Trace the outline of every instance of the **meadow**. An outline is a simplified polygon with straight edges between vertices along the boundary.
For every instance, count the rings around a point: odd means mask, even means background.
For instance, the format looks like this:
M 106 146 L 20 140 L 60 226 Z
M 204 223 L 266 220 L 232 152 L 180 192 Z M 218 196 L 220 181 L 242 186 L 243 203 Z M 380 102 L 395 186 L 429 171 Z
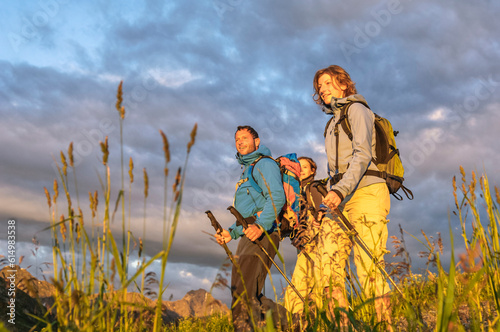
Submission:
M 51 224 L 46 231 L 51 232 L 52 244 L 52 283 L 55 288 L 54 303 L 45 316 L 35 317 L 38 322 L 30 331 L 232 331 L 231 317 L 215 315 L 203 319 L 187 318 L 175 324 L 165 324 L 160 300 L 152 307 L 129 301 L 129 290 L 134 289 L 144 298 L 162 299 L 168 287 L 165 283 L 168 259 L 177 228 L 181 227 L 180 214 L 190 152 L 196 138 L 197 124 L 193 127 L 187 147 L 184 165 L 173 174 L 169 174 L 170 150 L 167 136 L 160 130 L 158 138 L 163 141 L 164 167 L 164 204 L 162 229 L 163 249 L 150 258 L 146 258 L 144 251 L 145 227 L 141 236 L 130 231 L 132 184 L 135 180 L 133 157 L 125 161 L 123 147 L 123 124 L 126 114 L 123 106 L 122 83 L 119 84 L 115 108 L 120 125 L 120 184 L 111 184 L 112 169 L 108 162 L 110 148 L 107 138 L 101 143 L 100 189 L 88 194 L 89 215 L 84 217 L 80 203 L 83 199 L 70 194 L 70 185 L 78 191 L 78 181 L 74 164 L 72 142 L 66 152 L 60 151 L 59 176 L 50 189 L 44 188 Z M 466 171 L 460 168 L 460 178 L 452 181 L 455 205 L 447 221 L 458 220 L 462 230 L 460 239 L 454 239 L 450 225 L 449 248 L 444 248 L 440 234 L 435 238 L 423 233 L 417 236 L 406 233 L 401 227 L 399 236 L 392 236 L 393 254 L 399 261 L 385 267 L 403 293 L 391 292 L 393 330 L 405 331 L 500 331 L 500 216 L 498 208 L 500 197 L 498 188 L 491 189 L 486 174 L 478 177 L 473 171 L 468 181 Z M 326 300 L 324 306 L 305 308 L 301 331 L 339 331 L 341 313 L 346 313 L 349 320 L 347 331 L 386 331 L 387 325 L 376 323 L 372 299 L 361 298 L 355 291 L 356 279 L 350 285 L 349 309 L 336 308 L 330 313 Z M 427 271 L 423 274 L 413 274 L 411 257 L 405 246 L 405 236 L 410 236 L 421 242 L 422 250 L 419 255 L 427 258 Z M 149 187 L 147 170 L 142 171 L 145 222 Z M 121 238 L 115 237 L 110 226 L 117 213 L 121 218 Z M 155 261 L 160 261 L 162 274 L 158 276 L 149 274 L 148 267 Z M 255 328 L 261 331 L 278 331 L 268 314 L 268 325 Z M 454 251 L 454 241 L 463 241 L 466 251 L 457 255 Z M 445 267 L 442 258 L 444 249 L 451 250 L 451 264 Z M 140 265 L 132 270 L 130 258 L 133 252 L 140 258 Z M 111 187 L 120 188 L 117 197 L 111 197 Z M 8 323 L 2 327 L 0 322 L 0 330 L 9 328 Z M 169 185 L 169 177 L 174 177 L 173 184 Z M 221 286 L 220 280 L 214 287 Z

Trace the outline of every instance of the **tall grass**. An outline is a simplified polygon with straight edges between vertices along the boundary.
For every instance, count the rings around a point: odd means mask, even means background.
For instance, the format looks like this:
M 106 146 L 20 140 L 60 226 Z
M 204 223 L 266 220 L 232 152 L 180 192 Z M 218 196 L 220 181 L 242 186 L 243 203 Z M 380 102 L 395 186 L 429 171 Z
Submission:
M 405 320 L 407 325 L 412 330 L 459 331 L 500 331 L 500 321 L 499 289 L 500 281 L 500 250 L 499 231 L 500 216 L 498 208 L 500 196 L 496 187 L 496 204 L 492 197 L 487 176 L 483 175 L 478 181 L 473 171 L 471 181 L 467 181 L 464 169 L 460 166 L 461 184 L 457 186 L 456 176 L 452 180 L 455 206 L 450 216 L 449 238 L 450 260 L 449 266 L 443 266 L 442 257 L 445 245 L 439 233 L 436 240 L 422 232 L 424 240 L 419 240 L 426 249 L 419 254 L 427 259 L 427 270 L 428 278 L 407 273 L 402 280 L 408 302 L 412 303 L 416 314 L 413 320 L 405 311 L 395 310 L 393 314 L 398 321 Z M 466 252 L 458 254 L 458 261 L 454 246 L 454 237 L 452 224 L 457 224 L 457 218 Z M 404 240 L 396 240 L 398 254 L 405 257 L 404 262 L 411 261 L 404 248 Z M 480 196 L 484 201 L 478 202 L 478 183 L 480 187 Z M 430 272 L 433 265 L 437 268 L 437 273 Z M 467 229 L 472 229 L 470 235 Z M 412 271 L 410 266 L 407 271 Z
M 167 207 L 167 183 L 170 152 L 166 135 L 160 130 L 165 157 L 164 176 L 164 207 L 163 248 L 155 256 L 147 259 L 144 252 L 146 215 L 146 202 L 148 194 L 148 180 L 147 173 L 144 168 L 145 183 L 144 188 L 144 231 L 139 240 L 139 250 L 138 255 L 142 260 L 133 274 L 129 275 L 131 268 L 129 259 L 133 250 L 132 243 L 137 241 L 130 229 L 131 208 L 134 177 L 133 171 L 134 167 L 133 158 L 129 158 L 129 186 L 128 201 L 125 200 L 125 177 L 123 143 L 123 123 L 125 119 L 125 109 L 122 105 L 122 81 L 118 87 L 116 108 L 118 112 L 120 124 L 120 148 L 121 180 L 117 197 L 112 198 L 112 170 L 108 161 L 111 151 L 107 137 L 100 144 L 102 155 L 102 169 L 98 176 L 101 188 L 93 193 L 89 192 L 90 224 L 80 208 L 76 171 L 73 161 L 72 142 L 66 154 L 60 151 L 61 164 L 58 168 L 59 178 L 54 180 L 53 195 L 45 188 L 51 224 L 48 228 L 52 233 L 53 275 L 52 282 L 56 289 L 53 306 L 46 316 L 38 319 L 44 324 L 43 331 L 78 331 L 157 331 L 164 330 L 162 306 L 162 297 L 166 288 L 164 284 L 168 258 L 178 224 L 189 154 L 195 141 L 197 126 L 195 125 L 191 133 L 183 168 L 178 170 L 169 215 Z M 152 274 L 145 271 L 155 260 L 160 260 L 162 271 L 158 283 L 159 287 L 155 309 L 151 309 L 146 298 L 147 289 L 144 280 L 151 280 Z M 111 223 L 117 211 L 121 211 L 122 231 L 122 238 L 119 246 L 111 227 Z M 132 301 L 126 290 L 133 285 L 138 288 L 144 304 Z M 72 168 L 72 175 L 78 204 L 75 211 L 69 188 L 70 178 L 68 167 Z M 66 212 L 59 215 L 59 192 L 61 187 L 66 199 Z M 137 281 L 142 275 L 140 287 Z M 51 319 L 50 313 L 54 314 L 55 320 Z
M 484 175 L 477 179 L 474 171 L 471 178 L 468 182 L 462 166 L 460 170 L 462 177 L 460 186 L 453 178 L 453 193 L 455 200 L 455 206 L 449 218 L 449 241 L 443 241 L 440 233 L 435 239 L 422 231 L 422 239 L 410 235 L 421 243 L 424 248 L 418 255 L 427 259 L 425 275 L 414 274 L 412 270 L 412 260 L 406 246 L 403 230 L 400 226 L 400 238 L 392 236 L 396 249 L 394 256 L 402 257 L 402 261 L 392 266 L 391 275 L 399 280 L 398 285 L 402 290 L 403 296 L 393 291 L 391 295 L 392 309 L 392 329 L 402 331 L 500 331 L 500 214 L 498 208 L 500 201 L 500 194 L 498 188 L 494 188 L 496 199 L 491 193 L 488 177 Z M 330 301 L 326 295 L 315 305 L 306 304 L 300 327 L 300 331 L 385 331 L 390 327 L 376 321 L 373 308 L 374 298 L 364 298 L 352 290 L 358 283 L 355 279 L 351 284 L 349 296 L 350 308 L 328 307 Z M 460 224 L 460 235 L 464 242 L 465 253 L 457 253 L 454 245 L 455 239 L 452 224 Z M 449 265 L 443 264 L 443 254 L 446 248 L 450 253 Z M 270 321 L 261 331 L 271 331 L 275 330 Z M 342 313 L 348 317 L 348 325 L 342 328 Z M 289 318 L 289 324 L 297 323 Z
M 391 293 L 391 324 L 377 322 L 373 305 L 375 299 L 362 296 L 359 281 L 348 271 L 350 277 L 348 290 L 349 308 L 338 307 L 338 303 L 332 303 L 327 293 L 314 303 L 306 303 L 300 322 L 289 317 L 289 325 L 300 331 L 385 331 L 390 328 L 401 331 L 500 331 L 500 252 L 499 215 L 500 193 L 495 187 L 496 202 L 492 199 L 487 176 L 483 175 L 478 182 L 473 171 L 471 181 L 467 182 L 464 170 L 461 167 L 462 181 L 460 193 L 457 189 L 456 178 L 453 179 L 453 193 L 455 200 L 455 209 L 449 219 L 449 242 L 444 241 L 439 233 L 436 238 L 428 235 L 422 230 L 422 239 L 409 235 L 421 243 L 424 249 L 418 253 L 420 257 L 426 258 L 426 269 L 423 275 L 413 273 L 411 256 L 407 249 L 404 237 L 405 233 L 400 225 L 400 238 L 392 236 L 395 251 L 394 256 L 403 260 L 388 267 L 392 277 L 398 280 L 398 285 L 403 294 Z M 452 225 L 458 221 L 466 252 L 457 256 L 455 252 Z M 277 330 L 268 314 L 267 326 L 259 328 L 254 322 L 254 329 L 258 331 L 273 331 Z M 449 266 L 444 266 L 442 257 L 446 246 L 451 253 Z M 483 202 L 477 202 L 478 183 L 480 185 Z M 217 278 L 216 283 L 227 288 L 227 282 L 221 282 L 222 274 Z M 342 318 L 344 314 L 348 321 L 347 326 Z M 276 288 L 273 284 L 273 290 L 277 299 Z M 466 231 L 472 227 L 471 235 Z
M 38 317 L 44 331 L 230 331 L 232 327 L 226 317 L 212 317 L 207 320 L 186 319 L 175 326 L 164 326 L 161 299 L 167 288 L 165 284 L 168 259 L 178 225 L 189 156 L 196 137 L 197 125 L 191 131 L 184 165 L 176 171 L 169 207 L 168 186 L 170 151 L 167 136 L 160 130 L 165 161 L 163 173 L 164 182 L 162 250 L 147 260 L 145 252 L 147 198 L 149 194 L 149 175 L 143 168 L 144 188 L 143 236 L 134 236 L 130 228 L 134 170 L 133 157 L 129 158 L 128 200 L 125 199 L 125 170 L 123 146 L 125 110 L 122 104 L 122 82 L 118 88 L 116 106 L 120 123 L 120 188 L 116 197 L 112 197 L 112 170 L 108 161 L 111 150 L 107 138 L 101 143 L 102 165 L 99 174 L 100 189 L 89 193 L 89 216 L 83 216 L 71 143 L 66 153 L 60 152 L 61 165 L 58 169 L 59 178 L 54 180 L 52 193 L 44 187 L 51 224 L 47 229 L 52 234 L 53 277 L 52 282 L 56 289 L 53 306 L 44 317 Z M 411 256 L 406 247 L 403 230 L 400 226 L 400 237 L 392 236 L 396 250 L 394 256 L 401 257 L 402 261 L 392 267 L 391 276 L 397 279 L 403 294 L 391 293 L 393 329 L 408 331 L 500 331 L 500 214 L 498 208 L 500 193 L 496 186 L 494 199 L 486 174 L 478 179 L 473 171 L 469 181 L 461 166 L 461 181 L 453 180 L 454 209 L 450 214 L 449 249 L 451 253 L 449 267 L 443 264 L 444 245 L 440 233 L 436 239 L 422 231 L 422 240 L 410 234 L 425 247 L 419 254 L 427 259 L 427 268 L 424 275 L 413 274 Z M 343 316 L 347 316 L 348 324 L 343 330 L 354 331 L 385 331 L 387 326 L 376 321 L 373 307 L 374 299 L 360 296 L 359 282 L 351 275 L 348 297 L 350 308 L 338 308 L 326 293 L 318 304 L 306 304 L 302 318 L 301 331 L 340 331 Z M 458 221 L 461 231 L 460 235 L 466 251 L 457 255 L 454 249 L 455 237 L 450 226 Z M 121 211 L 122 240 L 117 242 L 110 224 L 117 211 Z M 146 296 L 154 293 L 149 287 L 154 283 L 158 284 L 157 303 L 152 308 Z M 159 278 L 146 269 L 157 259 L 162 264 Z M 137 242 L 140 263 L 132 268 L 129 258 Z M 142 302 L 133 301 L 127 289 L 133 286 L 138 290 Z M 260 331 L 275 331 L 269 313 L 266 327 L 254 327 Z M 275 300 L 281 296 L 274 285 Z M 76 195 L 76 206 L 73 201 L 71 191 Z M 296 324 L 290 316 L 289 325 Z M 278 258 L 285 263 L 278 250 Z M 136 270 L 130 275 L 131 268 Z

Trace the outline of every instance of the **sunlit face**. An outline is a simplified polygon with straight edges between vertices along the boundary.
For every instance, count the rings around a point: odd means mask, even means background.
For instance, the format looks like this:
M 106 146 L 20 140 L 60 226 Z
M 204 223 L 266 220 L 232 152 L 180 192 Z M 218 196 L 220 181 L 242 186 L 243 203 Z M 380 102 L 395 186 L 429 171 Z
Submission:
M 235 136 L 235 142 L 236 148 L 240 155 L 245 155 L 253 152 L 257 150 L 259 146 L 260 142 L 260 141 L 259 137 L 254 139 L 250 132 L 246 129 L 238 130 Z
M 318 82 L 318 88 L 319 94 L 321 98 L 326 105 L 330 105 L 332 97 L 337 98 L 343 98 L 345 93 L 346 86 L 339 86 L 335 80 L 330 75 L 325 73 L 319 77 Z
M 314 174 L 315 169 L 311 169 L 311 165 L 310 164 L 307 160 L 301 159 L 299 160 L 301 168 L 300 179 L 301 180 L 303 180 L 309 177 L 310 175 Z

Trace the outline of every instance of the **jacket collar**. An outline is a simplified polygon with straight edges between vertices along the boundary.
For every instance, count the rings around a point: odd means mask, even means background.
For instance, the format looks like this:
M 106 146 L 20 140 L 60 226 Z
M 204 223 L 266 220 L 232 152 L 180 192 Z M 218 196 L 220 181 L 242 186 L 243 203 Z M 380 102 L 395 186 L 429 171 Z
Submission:
M 265 145 L 261 144 L 260 144 L 258 149 L 251 153 L 245 155 L 241 155 L 238 153 L 236 153 L 236 158 L 241 165 L 247 166 L 254 162 L 257 159 L 262 156 L 271 156 L 271 152 Z
M 362 102 L 366 103 L 366 101 L 364 97 L 360 94 L 356 94 L 341 98 L 336 98 L 332 97 L 330 105 L 325 105 L 324 103 L 321 110 L 327 114 L 334 114 L 339 110 L 346 104 L 349 102 Z
M 311 174 L 310 176 L 302 180 L 301 181 L 301 187 L 303 187 L 308 184 L 312 182 L 313 180 L 314 182 L 314 175 Z

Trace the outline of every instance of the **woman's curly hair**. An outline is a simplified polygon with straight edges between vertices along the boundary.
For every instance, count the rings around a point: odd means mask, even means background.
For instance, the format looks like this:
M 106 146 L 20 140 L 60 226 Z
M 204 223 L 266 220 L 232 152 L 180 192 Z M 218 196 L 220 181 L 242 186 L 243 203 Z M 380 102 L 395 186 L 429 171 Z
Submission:
M 351 79 L 349 74 L 341 67 L 336 65 L 331 65 L 331 66 L 317 71 L 314 77 L 313 84 L 314 90 L 313 99 L 319 106 L 324 104 L 319 93 L 318 82 L 319 78 L 324 74 L 327 74 L 331 76 L 339 86 L 346 86 L 345 92 L 345 96 L 349 96 L 357 93 L 356 89 L 355 84 Z

